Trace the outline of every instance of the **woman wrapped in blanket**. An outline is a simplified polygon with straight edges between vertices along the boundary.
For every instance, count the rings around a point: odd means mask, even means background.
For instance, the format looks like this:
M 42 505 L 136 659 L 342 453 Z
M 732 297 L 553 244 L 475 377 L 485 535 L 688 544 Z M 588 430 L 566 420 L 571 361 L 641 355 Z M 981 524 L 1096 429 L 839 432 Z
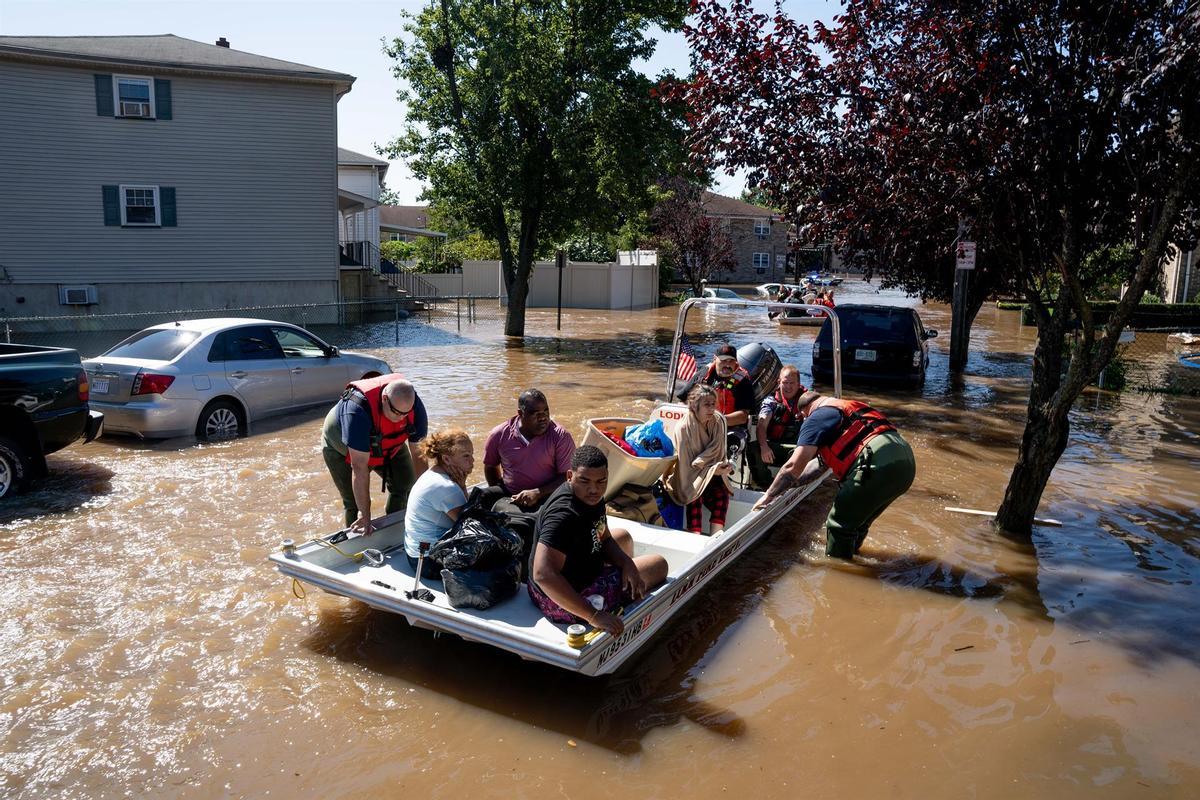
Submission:
M 686 525 L 689 532 L 702 533 L 702 508 L 707 507 L 710 512 L 710 536 L 724 530 L 731 492 L 726 478 L 732 471 L 732 464 L 727 460 L 726 451 L 727 426 L 724 416 L 716 411 L 717 395 L 711 386 L 699 383 L 687 395 L 688 410 L 673 431 L 672 436 L 678 458 L 664 482 L 666 492 L 672 501 L 686 508 Z

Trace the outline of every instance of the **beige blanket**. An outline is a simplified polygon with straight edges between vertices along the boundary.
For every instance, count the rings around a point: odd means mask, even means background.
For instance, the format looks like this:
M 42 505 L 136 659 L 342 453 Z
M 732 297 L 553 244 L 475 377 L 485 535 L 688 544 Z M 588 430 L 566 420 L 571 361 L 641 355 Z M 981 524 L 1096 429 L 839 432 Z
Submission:
M 700 496 L 713 478 L 716 467 L 726 460 L 726 436 L 727 428 L 724 416 L 718 413 L 708 426 L 703 426 L 689 411 L 672 431 L 671 436 L 678 457 L 663 479 L 664 486 L 669 497 L 675 504 L 686 505 L 694 501 Z M 721 476 L 728 488 L 728 478 Z

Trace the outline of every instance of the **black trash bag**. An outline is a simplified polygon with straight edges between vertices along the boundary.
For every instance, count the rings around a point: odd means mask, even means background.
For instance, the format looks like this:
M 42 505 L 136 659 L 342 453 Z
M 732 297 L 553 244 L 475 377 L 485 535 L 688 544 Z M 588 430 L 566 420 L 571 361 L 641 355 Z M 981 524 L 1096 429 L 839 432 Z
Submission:
M 484 570 L 505 565 L 514 557 L 519 556 L 523 549 L 523 542 L 520 536 L 508 527 L 505 515 L 467 506 L 448 533 L 433 545 L 426 555 L 451 570 L 479 569 Z
M 515 595 L 520 581 L 521 565 L 519 559 L 511 558 L 507 564 L 489 569 L 443 569 L 441 574 L 448 600 L 452 607 L 463 608 L 486 609 Z

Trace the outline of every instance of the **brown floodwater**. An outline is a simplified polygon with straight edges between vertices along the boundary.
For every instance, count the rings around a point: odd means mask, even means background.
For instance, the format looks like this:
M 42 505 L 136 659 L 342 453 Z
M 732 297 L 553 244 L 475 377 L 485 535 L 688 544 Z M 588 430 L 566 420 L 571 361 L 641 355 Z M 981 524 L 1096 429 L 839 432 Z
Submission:
M 967 375 L 958 383 L 946 378 L 945 338 L 934 339 L 930 377 L 922 391 L 847 390 L 883 408 L 913 445 L 920 465 L 913 489 L 880 518 L 856 564 L 824 558 L 822 520 L 833 493 L 825 489 L 698 596 L 631 666 L 610 679 L 583 679 L 477 645 L 411 628 L 399 618 L 311 589 L 302 601 L 265 558 L 284 536 L 303 538 L 337 529 L 341 512 L 318 451 L 322 409 L 261 424 L 250 438 L 213 446 L 110 438 L 51 456 L 52 476 L 0 510 L 0 793 L 7 797 L 641 797 L 1184 798 L 1200 795 L 1200 399 L 1091 391 L 1078 403 L 1070 446 L 1054 474 L 1040 513 L 1064 525 L 1037 529 L 1032 548 L 1008 544 L 977 518 L 947 513 L 944 506 L 994 509 L 1001 497 L 1021 430 L 1033 335 L 1012 313 L 984 309 L 977 323 Z M 588 416 L 647 414 L 662 395 L 675 309 L 635 312 L 565 311 L 560 337 L 551 311 L 531 311 L 524 345 L 507 342 L 495 317 L 455 330 L 407 322 L 397 347 L 389 324 L 322 333 L 337 343 L 383 356 L 415 381 L 436 425 L 463 425 L 481 448 L 487 430 L 513 413 L 517 393 L 530 385 L 544 389 L 558 421 L 577 433 Z M 777 329 L 756 313 L 693 313 L 689 328 L 698 340 L 769 341 L 809 373 L 811 329 Z M 913 302 L 857 283 L 838 298 Z M 946 307 L 922 306 L 925 324 L 949 332 Z

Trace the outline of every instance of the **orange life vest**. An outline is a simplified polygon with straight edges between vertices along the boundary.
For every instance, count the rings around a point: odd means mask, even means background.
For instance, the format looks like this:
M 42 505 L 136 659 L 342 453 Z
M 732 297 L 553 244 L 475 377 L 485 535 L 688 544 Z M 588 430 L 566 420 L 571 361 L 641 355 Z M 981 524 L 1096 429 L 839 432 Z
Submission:
M 831 469 L 838 480 L 843 480 L 869 440 L 881 433 L 897 430 L 883 414 L 860 401 L 829 398 L 820 407 L 836 407 L 842 415 L 842 428 L 838 437 L 832 444 L 818 448 L 818 454 L 827 467 Z
M 740 381 L 749 379 L 749 375 L 740 365 L 730 378 L 722 378 L 716 374 L 714 365 L 710 364 L 705 374 L 702 382 L 713 387 L 717 396 L 717 411 L 724 415 L 728 415 L 736 411 L 733 389 Z
M 806 388 L 801 385 L 794 400 L 790 405 L 780 389 L 776 389 L 775 395 L 776 405 L 769 420 L 767 428 L 767 439 L 775 441 L 783 440 L 790 428 L 793 432 L 790 438 L 793 444 L 798 434 L 799 418 L 795 405 Z
M 370 468 L 381 466 L 404 446 L 415 423 L 415 406 L 397 422 L 391 421 L 383 412 L 383 390 L 385 386 L 403 377 L 399 372 L 379 377 L 354 381 L 348 384 L 342 398 L 365 406 L 371 415 L 372 427 L 369 457 Z M 349 453 L 345 461 L 350 462 Z

